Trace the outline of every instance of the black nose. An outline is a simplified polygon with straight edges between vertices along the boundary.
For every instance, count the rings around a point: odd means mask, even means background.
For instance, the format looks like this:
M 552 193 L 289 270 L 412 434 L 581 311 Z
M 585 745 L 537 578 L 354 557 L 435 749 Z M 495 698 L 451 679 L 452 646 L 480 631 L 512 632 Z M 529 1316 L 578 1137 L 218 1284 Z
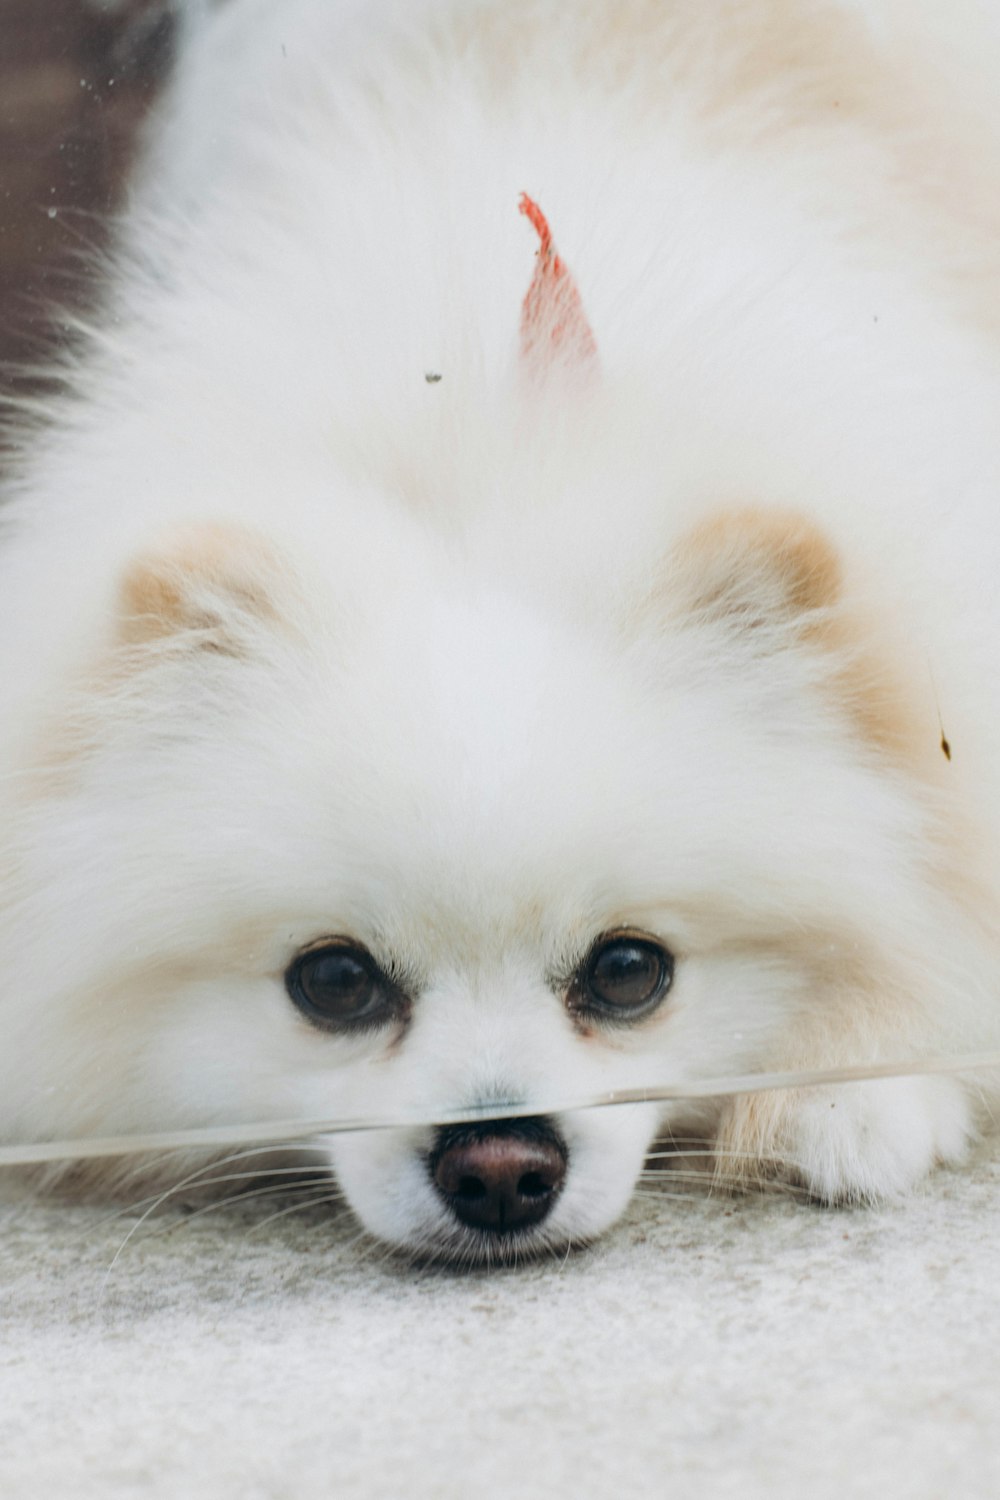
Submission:
M 496 1233 L 519 1230 L 541 1222 L 548 1213 L 564 1182 L 567 1164 L 567 1148 L 558 1133 L 544 1120 L 519 1120 L 442 1128 L 429 1164 L 435 1186 L 459 1220 L 467 1226 Z

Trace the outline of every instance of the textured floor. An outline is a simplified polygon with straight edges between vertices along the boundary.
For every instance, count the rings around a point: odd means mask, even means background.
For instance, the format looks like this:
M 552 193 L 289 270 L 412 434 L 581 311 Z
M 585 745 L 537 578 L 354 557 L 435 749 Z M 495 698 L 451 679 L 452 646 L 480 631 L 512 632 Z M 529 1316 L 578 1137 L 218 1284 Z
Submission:
M 97 1209 L 24 1200 L 8 1184 L 0 1231 L 0 1494 L 7 1500 L 35 1497 L 199 1496 L 255 1500 L 409 1497 L 679 1497 L 889 1497 L 893 1500 L 971 1499 L 1000 1495 L 1000 1153 L 995 1148 L 963 1173 L 945 1174 L 902 1208 L 834 1213 L 779 1199 L 736 1202 L 693 1196 L 645 1198 L 600 1246 L 565 1259 L 506 1272 L 466 1274 L 407 1268 L 359 1244 L 349 1218 L 321 1207 L 271 1217 L 295 1200 L 262 1199 L 203 1213 L 175 1210 L 140 1226 L 110 1266 L 138 1214 L 107 1221 Z

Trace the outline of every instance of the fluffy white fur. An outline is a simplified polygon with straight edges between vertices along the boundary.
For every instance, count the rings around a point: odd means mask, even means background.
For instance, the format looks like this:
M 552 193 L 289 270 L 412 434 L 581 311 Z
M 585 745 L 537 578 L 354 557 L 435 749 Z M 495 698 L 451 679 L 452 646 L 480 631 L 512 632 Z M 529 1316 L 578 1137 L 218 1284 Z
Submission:
M 872 1062 L 996 1043 L 1000 976 L 1000 503 L 996 162 L 973 89 L 960 97 L 895 12 L 811 1 L 556 0 L 239 0 L 192 23 L 177 81 L 152 129 L 98 323 L 7 498 L 0 568 L 0 1130 L 6 1140 L 277 1117 L 452 1108 L 763 1069 Z M 919 1078 L 730 1102 L 704 1114 L 724 1177 L 788 1176 L 829 1201 L 891 1195 L 962 1150 L 975 1122 L 970 1089 L 955 1079 Z M 487 1255 L 485 1238 L 454 1223 L 429 1178 L 430 1129 L 333 1140 L 333 1169 L 364 1224 L 394 1244 Z M 594 1236 L 620 1213 L 667 1109 L 648 1107 L 567 1115 L 568 1180 L 547 1220 L 518 1239 L 524 1249 Z M 350 1039 L 311 1028 L 286 996 L 282 974 L 300 948 L 328 934 L 361 941 L 414 997 L 408 1025 Z M 581 1028 L 563 1003 L 567 980 L 600 933 L 625 925 L 654 935 L 677 955 L 673 992 L 646 1022 Z M 579 288 L 600 354 L 595 368 L 524 369 L 517 326 L 537 244 L 516 206 L 524 189 L 542 205 Z

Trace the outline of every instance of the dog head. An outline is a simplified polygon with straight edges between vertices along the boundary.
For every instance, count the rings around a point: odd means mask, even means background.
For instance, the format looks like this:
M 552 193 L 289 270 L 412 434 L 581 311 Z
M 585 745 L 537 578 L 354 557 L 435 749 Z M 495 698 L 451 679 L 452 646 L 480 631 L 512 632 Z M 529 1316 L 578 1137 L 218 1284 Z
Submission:
M 21 1060 L 8 1082 L 21 1130 L 156 1128 L 245 1119 L 401 1116 L 431 1122 L 474 1109 L 480 1123 L 389 1129 L 329 1137 L 329 1160 L 358 1217 L 383 1240 L 418 1252 L 487 1260 L 590 1239 L 613 1221 L 629 1199 L 652 1139 L 677 1111 L 652 1104 L 583 1111 L 566 1105 L 615 1089 L 717 1076 L 768 1064 L 804 1013 L 858 1005 L 927 904 L 908 855 L 923 826 L 902 781 L 884 773 L 888 730 L 864 721 L 866 696 L 845 687 L 845 671 L 862 671 L 839 616 L 843 580 L 833 548 L 801 517 L 742 510 L 717 513 L 681 536 L 585 621 L 568 589 L 542 597 L 404 517 L 368 521 L 354 551 L 336 546 L 222 525 L 172 533 L 127 562 L 87 652 L 92 665 L 64 702 L 31 794 L 17 812 L 3 922 L 9 985 L 33 1004 L 10 1006 Z M 513 1107 L 523 1119 L 490 1122 L 490 1110 Z

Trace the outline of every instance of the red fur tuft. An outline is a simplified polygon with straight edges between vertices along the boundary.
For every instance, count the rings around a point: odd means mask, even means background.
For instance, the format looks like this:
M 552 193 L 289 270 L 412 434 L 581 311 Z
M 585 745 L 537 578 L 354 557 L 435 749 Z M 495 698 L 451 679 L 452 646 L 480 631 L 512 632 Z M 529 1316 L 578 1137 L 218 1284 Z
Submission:
M 533 364 L 547 363 L 554 355 L 587 362 L 596 357 L 596 342 L 584 312 L 580 294 L 566 264 L 554 249 L 549 223 L 538 204 L 523 192 L 518 206 L 537 232 L 540 241 L 533 278 L 523 301 L 521 320 L 521 347 L 523 357 Z

